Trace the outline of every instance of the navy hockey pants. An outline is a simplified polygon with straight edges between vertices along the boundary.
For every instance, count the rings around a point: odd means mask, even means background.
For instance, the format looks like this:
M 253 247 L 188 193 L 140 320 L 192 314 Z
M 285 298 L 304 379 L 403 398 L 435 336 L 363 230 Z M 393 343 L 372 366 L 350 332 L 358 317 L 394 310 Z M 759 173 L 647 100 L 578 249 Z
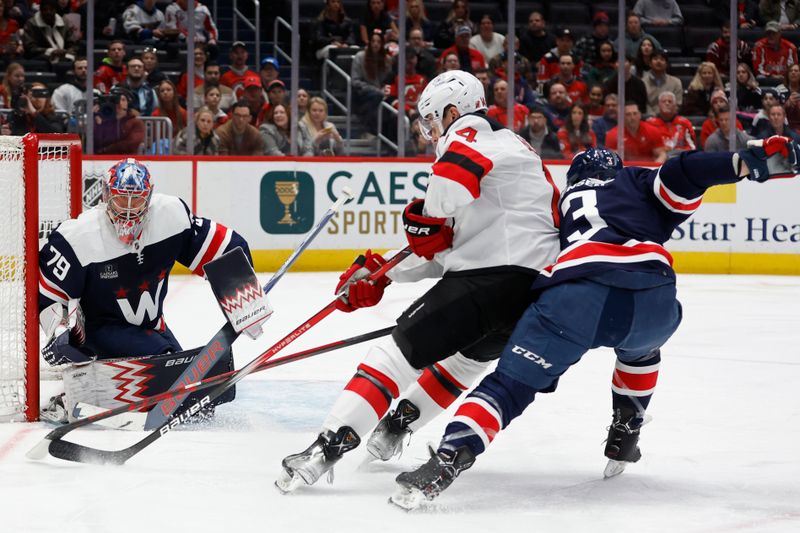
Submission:
M 497 366 L 465 400 L 451 423 L 447 426 L 442 448 L 455 449 L 463 445 L 469 446 L 476 455 L 483 452 L 496 433 L 504 428 L 532 402 L 537 392 L 553 392 L 560 376 L 590 349 L 602 346 L 613 347 L 620 362 L 635 365 L 640 361 L 650 361 L 659 357 L 658 350 L 676 330 L 681 320 L 681 307 L 676 298 L 675 284 L 639 289 L 627 289 L 607 285 L 586 279 L 578 279 L 547 288 L 525 312 L 515 328 Z
M 136 357 L 163 354 L 170 352 L 178 352 L 183 349 L 168 327 L 163 333 L 158 331 L 128 324 L 105 324 L 100 326 L 87 326 L 87 338 L 85 347 L 92 351 L 99 359 L 109 359 L 123 357 Z

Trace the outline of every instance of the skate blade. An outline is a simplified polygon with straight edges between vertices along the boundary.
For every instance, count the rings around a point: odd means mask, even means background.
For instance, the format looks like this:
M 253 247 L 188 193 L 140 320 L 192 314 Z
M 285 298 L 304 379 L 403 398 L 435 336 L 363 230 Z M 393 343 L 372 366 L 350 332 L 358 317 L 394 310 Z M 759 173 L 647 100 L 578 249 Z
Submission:
M 617 461 L 612 459 L 608 461 L 608 462 L 604 470 L 604 478 L 607 479 L 617 476 L 623 473 L 628 463 L 623 461 Z
M 279 477 L 275 480 L 274 485 L 281 494 L 287 495 L 295 491 L 304 481 L 302 477 L 297 473 L 291 474 L 284 469 Z
M 418 509 L 420 506 L 426 499 L 426 498 L 421 490 L 412 487 L 398 486 L 394 494 L 389 498 L 388 502 L 406 511 L 412 511 Z

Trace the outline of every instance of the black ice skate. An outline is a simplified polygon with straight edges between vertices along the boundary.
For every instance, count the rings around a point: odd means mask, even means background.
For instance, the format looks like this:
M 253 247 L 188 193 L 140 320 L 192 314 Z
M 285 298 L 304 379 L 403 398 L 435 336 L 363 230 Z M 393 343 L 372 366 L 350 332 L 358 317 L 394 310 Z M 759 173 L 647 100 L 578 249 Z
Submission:
M 463 446 L 454 451 L 443 451 L 436 453 L 431 449 L 431 458 L 424 464 L 412 472 L 404 472 L 397 476 L 396 480 L 398 487 L 395 493 L 390 498 L 389 502 L 407 510 L 412 510 L 416 508 L 425 500 L 432 500 L 448 487 L 460 473 L 472 466 L 475 461 L 475 456 L 468 447 Z
M 608 429 L 608 434 L 604 454 L 609 460 L 604 472 L 604 478 L 610 478 L 620 474 L 624 471 L 628 463 L 636 463 L 641 457 L 641 452 L 638 446 L 641 426 L 653 419 L 648 414 L 642 417 L 636 412 L 628 408 L 619 408 L 614 411 L 612 422 Z
M 276 487 L 284 494 L 294 491 L 302 483 L 313 485 L 323 474 L 328 473 L 329 482 L 333 482 L 333 466 L 341 458 L 343 454 L 357 447 L 360 442 L 360 438 L 350 426 L 343 426 L 335 433 L 331 431 L 320 433 L 316 440 L 307 449 L 300 453 L 288 456 L 282 461 L 283 470 L 275 483 Z
M 403 399 L 398 404 L 395 410 L 384 416 L 370 436 L 366 445 L 367 450 L 372 458 L 387 461 L 393 457 L 402 453 L 404 438 L 412 433 L 408 426 L 420 417 L 420 411 L 414 404 L 407 399 Z

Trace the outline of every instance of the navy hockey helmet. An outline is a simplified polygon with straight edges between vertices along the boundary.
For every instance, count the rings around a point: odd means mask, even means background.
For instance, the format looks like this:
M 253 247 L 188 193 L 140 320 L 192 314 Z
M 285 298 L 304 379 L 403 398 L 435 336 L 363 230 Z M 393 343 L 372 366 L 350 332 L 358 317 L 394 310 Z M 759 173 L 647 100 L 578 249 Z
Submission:
M 138 239 L 142 232 L 153 189 L 148 168 L 133 158 L 128 158 L 120 161 L 110 168 L 108 172 L 108 178 L 103 185 L 103 200 L 106 204 L 107 214 L 120 240 L 125 244 L 129 244 Z
M 594 178 L 599 179 L 604 181 L 613 178 L 623 167 L 622 161 L 616 152 L 602 148 L 590 148 L 575 155 L 567 172 L 567 183 L 569 186 L 585 179 Z

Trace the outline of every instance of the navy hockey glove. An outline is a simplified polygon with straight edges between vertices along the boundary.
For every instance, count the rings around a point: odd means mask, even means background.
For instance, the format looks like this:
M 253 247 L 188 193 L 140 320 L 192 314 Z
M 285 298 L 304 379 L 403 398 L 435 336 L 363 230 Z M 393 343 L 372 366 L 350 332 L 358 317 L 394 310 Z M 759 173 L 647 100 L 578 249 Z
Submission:
M 432 260 L 435 253 L 445 250 L 452 245 L 453 237 L 453 228 L 446 224 L 447 218 L 430 217 L 423 215 L 424 199 L 416 199 L 407 205 L 403 214 L 403 222 L 409 246 L 415 254 L 428 260 Z
M 386 263 L 385 259 L 380 255 L 367 250 L 365 255 L 360 255 L 348 269 L 342 274 L 335 290 L 336 294 L 343 294 L 336 302 L 337 309 L 348 313 L 360 308 L 374 306 L 381 300 L 385 288 L 390 282 L 389 278 L 384 275 L 373 281 L 365 280 L 368 276 Z
M 54 335 L 45 346 L 42 351 L 43 358 L 49 365 L 54 366 L 65 364 L 77 364 L 88 363 L 94 361 L 95 357 L 90 356 L 79 348 L 71 344 L 71 331 L 65 330 L 58 334 Z
M 775 178 L 786 178 L 793 177 L 800 172 L 800 144 L 785 137 L 775 135 L 764 140 L 748 141 L 748 148 L 737 152 L 741 162 L 746 163 L 749 169 L 748 179 L 759 182 Z

